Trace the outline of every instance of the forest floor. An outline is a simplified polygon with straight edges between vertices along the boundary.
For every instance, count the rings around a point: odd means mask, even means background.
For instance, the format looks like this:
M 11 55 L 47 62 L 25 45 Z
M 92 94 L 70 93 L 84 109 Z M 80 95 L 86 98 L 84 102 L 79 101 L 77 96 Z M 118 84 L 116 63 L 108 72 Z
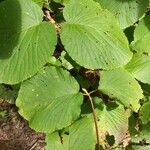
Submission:
M 45 138 L 44 134 L 35 132 L 35 131 L 29 128 L 28 124 L 18 113 L 18 111 L 15 105 L 14 104 L 10 104 L 7 102 L 3 100 L 0 100 L 0 150 L 44 150 L 45 142 Z

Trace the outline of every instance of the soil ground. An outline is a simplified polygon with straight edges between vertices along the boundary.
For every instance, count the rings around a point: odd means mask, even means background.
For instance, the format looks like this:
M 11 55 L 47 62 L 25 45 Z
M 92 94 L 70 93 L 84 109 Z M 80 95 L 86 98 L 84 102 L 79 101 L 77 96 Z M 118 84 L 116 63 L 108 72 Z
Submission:
M 45 142 L 44 140 L 45 138 L 44 134 L 35 132 L 35 131 L 29 128 L 27 121 L 24 120 L 18 113 L 16 106 L 13 104 L 9 104 L 8 102 L 1 100 L 0 101 L 0 113 L 4 113 L 4 116 L 0 115 L 0 150 L 44 150 Z

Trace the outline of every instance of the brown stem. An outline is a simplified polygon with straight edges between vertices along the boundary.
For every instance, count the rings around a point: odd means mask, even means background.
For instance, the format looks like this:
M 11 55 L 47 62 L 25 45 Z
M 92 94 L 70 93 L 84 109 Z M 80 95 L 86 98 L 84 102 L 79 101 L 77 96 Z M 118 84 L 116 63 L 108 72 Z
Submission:
M 54 25 L 56 29 L 57 33 L 60 33 L 60 25 L 57 23 L 55 21 L 52 17 L 49 10 L 47 9 L 45 9 L 44 12 L 44 16 L 45 16 L 47 21 L 50 21 L 53 25 L 54 23 Z
M 98 149 L 99 150 L 100 150 L 100 145 L 99 136 L 99 132 L 98 127 L 96 114 L 94 106 L 92 99 L 90 95 L 90 93 L 88 93 L 86 89 L 82 88 L 82 90 L 88 97 L 90 101 L 92 110 L 93 117 L 95 126 L 96 134 L 97 141 Z

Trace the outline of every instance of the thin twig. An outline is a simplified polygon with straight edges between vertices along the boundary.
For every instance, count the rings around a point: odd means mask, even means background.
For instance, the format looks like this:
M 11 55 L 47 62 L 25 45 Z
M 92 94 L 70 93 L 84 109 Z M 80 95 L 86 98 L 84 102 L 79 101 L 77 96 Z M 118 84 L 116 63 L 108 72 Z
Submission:
M 98 127 L 96 114 L 94 106 L 92 99 L 90 95 L 91 91 L 89 94 L 86 89 L 82 88 L 82 90 L 88 97 L 90 101 L 93 114 L 92 112 L 93 116 L 94 122 L 95 125 L 96 135 L 97 140 L 98 150 L 100 150 L 100 145 L 99 136 L 99 132 Z M 96 90 L 95 89 L 95 91 L 96 91 Z M 92 91 L 92 93 L 93 93 L 93 92 Z
M 29 150 L 33 150 L 37 145 L 38 139 L 36 139 L 34 143 L 32 145 Z
M 51 17 L 50 12 L 50 11 L 46 9 L 45 11 L 44 9 L 45 16 L 50 22 L 51 20 L 51 23 L 55 24 L 55 22 L 53 18 Z
M 90 96 L 92 93 L 99 91 L 97 90 L 98 89 L 94 90 L 90 92 L 89 93 Z
M 53 24 L 54 24 L 55 27 L 58 34 L 60 31 L 60 25 L 57 23 L 55 21 L 52 17 L 49 10 L 47 9 L 45 9 L 44 12 L 44 16 L 46 17 L 47 21 L 49 21 Z

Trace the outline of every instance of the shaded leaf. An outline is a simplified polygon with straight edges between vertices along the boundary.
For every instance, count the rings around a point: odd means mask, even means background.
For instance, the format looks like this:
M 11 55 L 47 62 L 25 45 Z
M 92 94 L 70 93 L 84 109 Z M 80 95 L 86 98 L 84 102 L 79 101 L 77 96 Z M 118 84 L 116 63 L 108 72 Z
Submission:
M 133 74 L 136 79 L 144 83 L 146 83 L 150 84 L 150 56 L 145 55 L 137 53 L 136 53 L 131 60 L 126 66 L 126 68 L 129 72 Z
M 134 36 L 134 40 L 131 45 L 132 49 L 138 52 L 138 53 L 142 53 L 148 56 L 150 56 L 150 45 L 149 41 L 150 35 L 150 15 L 148 15 L 140 21 L 138 25 L 135 29 Z
M 124 28 L 128 27 L 132 25 L 136 22 L 143 16 L 147 9 L 149 2 L 149 0 L 143 0 L 145 1 L 141 0 L 109 0 L 111 1 L 105 0 L 94 0 L 100 3 L 102 7 L 107 9 L 114 14 L 119 21 L 121 27 Z
M 131 48 L 135 51 L 137 52 L 127 66 L 127 68 L 135 77 L 135 78 L 144 83 L 146 83 L 150 84 L 150 46 L 149 42 L 150 36 L 150 17 L 149 15 L 147 16 L 139 22 L 139 24 L 136 28 L 134 34 L 134 40 L 131 44 Z
M 131 43 L 134 39 L 134 34 L 135 26 L 131 26 L 127 28 L 124 30 L 124 32 L 125 34 L 128 39 L 129 43 Z
M 15 100 L 17 97 L 19 89 L 19 86 L 17 85 L 13 86 L 5 85 L 0 85 L 0 99 L 2 99 L 8 101 L 10 103 L 14 104 L 15 102 Z
M 139 121 L 136 119 L 138 118 L 132 115 L 129 119 L 129 129 L 131 140 L 131 147 L 132 145 L 134 148 L 135 145 L 140 147 L 138 148 L 147 147 L 145 146 L 149 144 L 150 146 L 150 123 L 149 123 L 145 125 L 139 124 Z
M 39 71 L 42 67 L 44 65 L 49 61 L 54 51 L 57 39 L 56 36 L 56 32 L 54 26 L 50 23 L 42 22 L 43 13 L 40 7 L 31 0 L 7 0 L 2 2 L 0 6 L 0 49 L 0 83 L 15 84 L 26 79 L 30 77 Z
M 133 146 L 126 150 L 149 150 L 150 149 L 150 145 L 139 145 L 141 144 L 138 145 L 134 144 L 136 145 L 131 145 Z
M 132 143 L 135 143 L 140 144 L 141 143 L 142 144 L 141 142 L 143 141 L 143 147 L 145 143 L 146 146 L 146 143 L 149 143 L 150 146 L 150 124 L 146 124 L 148 125 L 143 125 L 140 130 L 139 132 L 138 130 L 138 133 L 134 135 L 131 135 L 132 139 Z
M 64 132 L 61 135 L 61 139 L 58 133 L 48 134 L 46 136 L 46 141 L 47 143 L 46 150 L 77 150 L 77 149 L 81 150 L 85 150 L 86 147 L 86 150 L 94 150 L 95 148 L 96 141 L 95 138 L 95 133 L 93 124 L 90 118 L 85 117 L 72 124 L 68 129 L 68 131 Z
M 115 138 L 115 143 L 118 144 L 125 138 L 128 128 L 128 121 L 129 113 L 126 111 L 124 109 L 122 105 L 117 106 L 117 107 L 110 104 L 108 106 L 104 105 L 103 104 L 103 109 L 98 108 L 96 109 L 97 113 L 97 117 L 99 118 L 98 126 L 99 125 L 100 134 L 105 135 L 108 133 L 110 134 L 108 135 L 113 135 Z
M 146 102 L 148 103 L 144 103 L 140 109 L 139 116 L 140 114 L 140 119 L 142 120 L 143 124 L 147 124 L 150 120 L 150 102 Z
M 141 85 L 143 92 L 144 95 L 143 102 L 146 102 L 150 101 L 150 85 L 149 84 L 145 84 L 141 83 L 140 85 Z
M 101 77 L 99 85 L 99 90 L 103 93 L 109 96 L 109 97 L 118 101 L 122 104 L 127 107 L 131 107 L 134 111 L 138 111 L 139 107 L 140 107 L 139 102 L 140 99 L 143 98 L 142 90 L 140 86 L 136 80 L 131 76 L 131 74 L 124 69 L 118 68 L 120 69 L 117 69 L 109 71 L 102 71 L 101 73 Z

